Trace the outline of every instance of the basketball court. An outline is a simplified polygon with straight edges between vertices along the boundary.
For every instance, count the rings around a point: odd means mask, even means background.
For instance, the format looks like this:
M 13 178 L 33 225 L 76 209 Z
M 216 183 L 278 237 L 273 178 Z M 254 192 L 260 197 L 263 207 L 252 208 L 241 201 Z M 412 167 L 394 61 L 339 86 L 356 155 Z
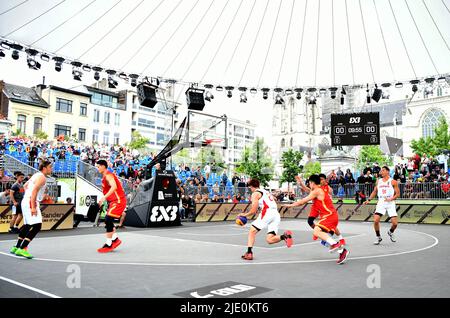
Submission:
M 104 242 L 104 229 L 88 227 L 56 232 L 42 232 L 31 245 L 30 252 L 36 257 L 30 261 L 7 253 L 15 241 L 16 235 L 0 235 L 0 265 L 2 269 L 0 280 L 0 295 L 10 297 L 185 297 L 212 295 L 208 292 L 225 287 L 243 286 L 244 290 L 221 297 L 273 297 L 277 298 L 304 297 L 448 297 L 450 290 L 448 279 L 450 236 L 447 226 L 400 224 L 396 243 L 392 243 L 386 234 L 389 224 L 382 224 L 383 243 L 379 246 L 372 245 L 374 238 L 372 223 L 341 222 L 340 227 L 346 239 L 350 254 L 346 264 L 336 265 L 338 254 L 331 254 L 317 241 L 312 241 L 312 232 L 304 220 L 282 220 L 280 231 L 291 229 L 294 234 L 294 245 L 289 249 L 280 244 L 270 246 L 266 244 L 264 232 L 257 236 L 253 261 L 243 261 L 240 257 L 245 251 L 249 224 L 242 228 L 231 222 L 223 222 L 203 224 L 187 223 L 177 227 L 140 229 L 128 227 L 118 232 L 123 244 L 111 253 L 99 254 L 96 250 Z M 79 286 L 73 286 L 74 276 L 78 274 Z

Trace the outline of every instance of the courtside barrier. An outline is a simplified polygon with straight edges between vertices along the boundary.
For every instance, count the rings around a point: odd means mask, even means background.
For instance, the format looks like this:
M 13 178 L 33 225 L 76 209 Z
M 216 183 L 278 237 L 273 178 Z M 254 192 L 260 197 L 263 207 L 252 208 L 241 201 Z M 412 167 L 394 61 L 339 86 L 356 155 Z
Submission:
M 74 222 L 74 204 L 50 204 L 48 205 L 41 205 L 41 211 L 43 219 L 42 230 L 51 230 L 72 229 Z M 7 233 L 9 229 L 10 223 L 12 217 L 11 208 L 9 205 L 0 205 L 0 233 Z M 20 225 L 21 227 L 23 220 Z
M 403 223 L 438 224 L 450 224 L 450 205 L 420 204 L 405 204 L 397 203 L 397 213 L 399 217 L 399 222 Z M 196 215 L 195 222 L 233 221 L 235 221 L 238 214 L 249 211 L 250 203 L 198 203 L 196 206 Z M 340 220 L 369 222 L 373 221 L 373 214 L 375 211 L 375 204 L 363 205 L 343 203 L 336 205 Z M 307 219 L 311 208 L 311 204 L 292 208 L 287 208 L 285 204 L 278 204 L 278 209 L 282 218 L 293 219 Z M 388 222 L 390 218 L 386 215 L 380 219 L 383 222 Z

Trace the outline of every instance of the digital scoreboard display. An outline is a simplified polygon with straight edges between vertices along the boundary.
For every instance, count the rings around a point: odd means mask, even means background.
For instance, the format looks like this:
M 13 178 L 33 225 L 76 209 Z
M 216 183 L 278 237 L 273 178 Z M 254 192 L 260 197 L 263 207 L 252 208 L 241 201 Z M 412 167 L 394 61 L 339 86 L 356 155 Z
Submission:
M 379 118 L 379 112 L 371 112 L 369 113 L 357 113 L 335 114 L 331 114 L 331 138 L 332 146 L 343 146 L 366 145 L 380 145 Z

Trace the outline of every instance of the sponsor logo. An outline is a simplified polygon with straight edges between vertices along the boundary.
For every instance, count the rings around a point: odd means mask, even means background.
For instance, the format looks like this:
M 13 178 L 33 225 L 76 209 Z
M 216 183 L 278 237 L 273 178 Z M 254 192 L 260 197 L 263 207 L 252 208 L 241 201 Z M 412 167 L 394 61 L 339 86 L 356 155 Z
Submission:
M 360 122 L 361 117 L 350 117 L 349 119 L 349 123 L 352 124 L 359 124 Z
M 89 196 L 91 195 L 86 195 L 88 196 L 81 196 L 80 199 L 80 205 L 83 206 L 89 207 L 97 203 L 97 196 L 95 195 Z
M 165 222 L 173 221 L 175 220 L 177 216 L 178 208 L 177 206 L 166 206 L 168 207 L 160 206 L 156 206 L 152 208 L 150 219 L 151 222 L 156 222 L 167 221 Z
M 164 200 L 164 196 L 163 191 L 158 191 L 158 200 Z
M 272 290 L 267 288 L 255 286 L 229 281 L 224 283 L 207 286 L 174 294 L 184 298 L 226 298 L 228 297 L 233 298 L 241 298 L 248 297 L 263 293 Z

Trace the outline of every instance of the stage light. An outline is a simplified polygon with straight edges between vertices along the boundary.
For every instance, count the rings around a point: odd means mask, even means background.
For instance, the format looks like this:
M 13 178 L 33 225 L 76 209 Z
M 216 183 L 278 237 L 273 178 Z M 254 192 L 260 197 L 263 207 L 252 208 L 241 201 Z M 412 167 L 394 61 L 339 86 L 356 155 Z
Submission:
M 4 58 L 5 56 L 5 52 L 4 54 L 3 50 L 0 50 L 0 58 Z
M 275 104 L 282 104 L 284 103 L 284 99 L 282 97 L 280 93 L 284 92 L 282 88 L 275 88 L 274 90 L 277 94 L 275 98 Z
M 100 73 L 103 69 L 99 67 L 92 67 L 92 69 L 95 73 L 94 74 L 94 79 L 97 81 L 101 80 L 100 79 Z
M 257 93 L 257 89 L 255 88 L 251 88 L 250 91 L 251 94 L 256 94 Z
M 117 87 L 118 83 L 112 76 L 108 76 L 108 87 L 114 89 Z
M 227 86 L 226 85 L 225 90 L 229 91 L 227 93 L 227 97 L 231 98 L 232 96 L 232 90 L 234 90 L 234 87 L 232 86 Z
M 62 69 L 62 65 L 65 60 L 64 58 L 60 57 L 53 57 L 53 59 L 55 62 L 55 71 L 60 72 Z
M 247 89 L 246 87 L 240 87 L 237 89 L 241 92 L 240 97 L 240 102 L 242 103 L 246 103 L 247 101 L 247 97 L 245 91 L 246 93 Z
M 137 85 L 137 78 L 140 76 L 136 74 L 129 74 L 129 78 L 131 79 L 131 83 L 129 84 L 133 87 L 136 87 Z
M 27 63 L 29 68 L 35 70 L 37 70 L 41 68 L 41 64 L 34 59 L 34 57 L 28 57 L 27 59 Z
M 372 95 L 372 99 L 377 102 L 379 101 L 382 95 L 382 90 L 378 88 L 377 84 L 375 84 L 375 88 Z
M 338 88 L 336 87 L 330 87 L 329 90 L 330 91 L 330 95 L 331 99 L 335 99 L 336 97 L 336 93 Z
M 366 103 L 369 103 L 367 104 L 371 103 L 371 98 L 369 90 L 369 87 L 367 83 L 366 96 Z
M 92 69 L 89 65 L 83 65 L 82 70 L 86 72 L 90 72 Z
M 429 77 L 431 78 L 426 78 L 425 81 L 426 83 L 431 84 L 434 82 L 435 78 L 433 77 Z
M 411 79 L 410 84 L 412 84 L 412 92 L 415 93 L 418 91 L 418 87 L 417 84 L 421 82 L 418 80 L 412 80 Z
M 403 83 L 401 82 L 399 82 L 395 84 L 395 88 L 403 88 Z
M 296 93 L 296 99 L 299 100 L 301 99 L 301 92 L 304 90 L 301 88 L 295 88 L 294 90 Z
M 285 95 L 292 95 L 293 94 L 293 90 L 289 88 L 285 90 Z
M 82 73 L 81 71 L 75 69 L 74 68 L 72 72 L 73 78 L 74 80 L 81 81 Z
M 325 88 L 321 88 L 319 91 L 319 93 L 323 98 L 326 94 L 326 89 Z
M 48 54 L 42 53 L 40 56 L 42 61 L 49 62 L 50 60 L 50 56 Z
M 223 87 L 219 85 L 220 86 L 216 86 L 216 90 L 219 91 L 223 91 Z
M 268 97 L 268 92 L 271 90 L 267 88 L 263 88 L 261 89 L 263 93 L 263 99 L 265 99 L 265 101 Z
M 125 81 L 128 81 L 128 75 L 126 73 L 122 72 L 119 74 L 119 78 Z
M 446 77 L 444 76 L 442 76 L 438 78 L 438 82 L 441 83 L 441 84 L 446 82 Z
M 205 105 L 204 96 L 204 94 L 205 90 L 193 87 L 190 87 L 186 92 L 186 94 L 188 109 L 194 109 L 192 110 L 202 111 Z
M 20 51 L 24 48 L 20 45 L 16 44 L 9 44 L 9 45 L 13 50 L 12 55 L 11 55 L 14 60 L 18 60 L 20 56 L 19 51 Z
M 207 92 L 206 90 L 205 96 L 205 100 L 209 101 L 210 103 L 213 98 L 214 100 L 214 97 L 210 90 L 214 87 L 213 86 L 212 84 L 205 84 L 204 87 L 209 90 Z

